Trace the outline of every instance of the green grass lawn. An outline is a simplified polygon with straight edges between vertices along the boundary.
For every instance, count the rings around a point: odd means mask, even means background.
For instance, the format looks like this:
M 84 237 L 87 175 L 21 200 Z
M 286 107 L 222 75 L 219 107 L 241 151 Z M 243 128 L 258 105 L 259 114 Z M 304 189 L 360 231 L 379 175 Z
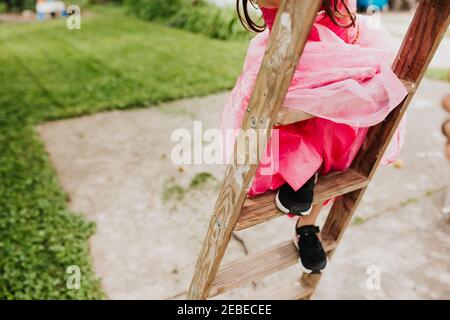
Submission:
M 427 71 L 425 76 L 430 79 L 432 79 L 445 82 L 450 82 L 450 69 L 448 68 L 429 68 Z
M 82 30 L 66 30 L 64 20 L 41 23 L 0 25 L 0 299 L 22 299 L 103 298 L 103 293 L 90 262 L 88 241 L 96 226 L 66 208 L 66 198 L 49 163 L 47 154 L 34 129 L 35 125 L 46 120 L 70 117 L 106 110 L 145 106 L 177 98 L 202 95 L 230 88 L 239 72 L 247 44 L 243 42 L 221 42 L 197 35 L 144 22 L 125 15 L 118 9 L 102 8 L 82 20 Z M 76 265 L 82 269 L 81 290 L 66 290 L 66 267 Z

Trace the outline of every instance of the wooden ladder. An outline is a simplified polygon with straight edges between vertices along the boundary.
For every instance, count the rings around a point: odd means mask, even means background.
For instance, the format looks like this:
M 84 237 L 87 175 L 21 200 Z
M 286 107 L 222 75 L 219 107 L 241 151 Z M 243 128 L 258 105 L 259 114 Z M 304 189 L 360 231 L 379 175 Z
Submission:
M 335 172 L 320 178 L 316 186 L 314 202 L 318 205 L 328 199 L 336 198 L 322 229 L 321 234 L 328 257 L 331 258 L 347 227 L 381 159 L 425 72 L 449 25 L 450 0 L 421 0 L 393 66 L 394 71 L 404 84 L 408 91 L 408 95 L 400 105 L 392 111 L 384 121 L 370 129 L 366 140 L 349 169 L 345 172 Z M 198 258 L 193 279 L 188 292 L 188 299 L 206 299 L 223 293 L 246 284 L 298 263 L 298 253 L 292 241 L 286 241 L 267 249 L 219 267 L 233 232 L 251 227 L 282 215 L 276 208 L 274 202 L 274 193 L 269 193 L 253 198 L 247 198 L 246 195 L 257 168 L 257 164 L 229 164 L 227 169 L 201 251 Z M 322 1 L 318 0 L 284 0 L 280 5 L 277 16 L 243 123 L 243 131 L 252 128 L 268 137 L 275 124 L 286 124 L 310 118 L 308 114 L 292 111 L 282 106 L 297 63 L 307 40 L 313 23 Z M 313 294 L 320 278 L 320 274 L 303 274 L 297 283 L 284 284 L 270 289 L 262 298 L 269 299 L 308 299 Z

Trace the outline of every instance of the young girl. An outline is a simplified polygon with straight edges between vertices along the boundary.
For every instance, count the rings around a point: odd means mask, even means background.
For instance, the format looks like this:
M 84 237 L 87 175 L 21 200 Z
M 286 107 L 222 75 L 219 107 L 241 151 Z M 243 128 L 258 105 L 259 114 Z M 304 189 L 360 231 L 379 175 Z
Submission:
M 278 190 L 275 201 L 278 209 L 285 213 L 301 216 L 298 220 L 296 228 L 296 244 L 299 250 L 300 262 L 305 272 L 319 272 L 326 267 L 326 256 L 318 236 L 319 230 L 315 223 L 319 209 L 310 214 L 317 173 L 325 174 L 333 170 L 344 171 L 349 167 L 365 139 L 368 128 L 379 123 L 403 100 L 407 93 L 401 82 L 392 71 L 390 65 L 395 57 L 391 39 L 385 30 L 369 23 L 365 17 L 356 14 L 356 0 L 324 0 L 318 13 L 307 43 L 296 69 L 283 106 L 308 113 L 316 117 L 308 120 L 278 127 L 278 152 L 271 151 L 273 141 L 269 141 L 266 152 L 261 161 L 272 163 L 273 170 L 269 174 L 260 164 L 248 194 L 250 196 L 261 194 L 269 190 Z M 239 17 L 246 28 L 258 33 L 251 41 L 241 74 L 226 103 L 222 116 L 222 130 L 240 128 L 268 42 L 280 0 L 237 0 Z M 403 141 L 403 125 L 394 137 L 382 162 L 386 164 L 395 161 Z M 260 26 L 251 19 L 247 8 L 248 2 L 259 5 L 266 26 Z

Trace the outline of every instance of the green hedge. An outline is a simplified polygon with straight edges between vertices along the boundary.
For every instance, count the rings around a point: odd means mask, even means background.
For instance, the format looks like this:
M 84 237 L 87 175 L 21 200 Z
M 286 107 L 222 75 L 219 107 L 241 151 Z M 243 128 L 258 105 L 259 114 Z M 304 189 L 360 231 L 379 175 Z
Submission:
M 176 14 L 181 7 L 185 7 L 189 5 L 189 1 L 185 0 L 124 0 L 125 4 L 129 11 L 141 18 L 151 21 L 167 19 Z
M 4 7 L 6 11 L 11 12 L 19 12 L 23 10 L 28 9 L 33 10 L 35 7 L 36 1 L 34 0 L 1 0 L 0 2 L 4 4 L 5 5 L 1 7 Z
M 131 13 L 145 20 L 159 22 L 169 26 L 184 29 L 193 32 L 203 34 L 209 37 L 219 39 L 241 38 L 248 37 L 249 33 L 243 28 L 234 9 L 229 7 L 225 8 L 220 8 L 203 0 L 124 0 L 125 5 Z

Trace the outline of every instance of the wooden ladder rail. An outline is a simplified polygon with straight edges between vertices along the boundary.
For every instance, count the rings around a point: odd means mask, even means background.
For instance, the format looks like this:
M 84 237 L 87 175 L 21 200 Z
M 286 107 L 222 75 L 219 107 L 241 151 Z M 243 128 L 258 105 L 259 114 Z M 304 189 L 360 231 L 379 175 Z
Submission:
M 395 62 L 394 70 L 408 90 L 408 96 L 387 118 L 384 122 L 370 129 L 367 139 L 349 170 L 343 173 L 334 173 L 321 178 L 315 191 L 315 202 L 320 203 L 323 199 L 344 195 L 335 201 L 322 232 L 325 250 L 331 257 L 347 226 L 386 148 L 414 94 L 417 87 L 449 24 L 449 4 L 444 0 L 422 0 Z M 234 216 L 236 207 L 242 207 L 248 185 L 248 176 L 242 176 L 244 184 L 233 185 L 227 190 L 227 179 L 224 180 L 220 194 L 196 268 L 196 272 L 187 298 L 200 299 L 219 294 L 279 270 L 295 263 L 297 259 L 293 245 L 289 243 L 282 243 L 266 250 L 223 266 L 216 278 L 217 271 L 233 229 L 241 230 L 279 216 L 273 204 L 273 195 L 264 195 L 257 200 L 247 199 L 240 215 Z M 271 289 L 270 293 L 273 298 L 288 298 L 297 299 L 308 298 L 313 294 L 321 275 L 303 275 L 298 283 L 290 283 L 283 287 Z M 311 115 L 282 108 L 276 117 L 274 109 L 270 116 L 269 128 L 273 127 L 272 116 L 276 118 L 276 124 L 285 124 L 311 118 Z M 244 194 L 242 203 L 233 202 L 226 207 L 221 199 L 230 199 L 228 192 L 234 197 Z M 232 181 L 240 176 L 229 176 L 230 172 L 236 172 L 236 166 L 227 169 L 226 177 Z M 279 67 L 273 75 L 284 74 Z M 253 176 L 255 168 L 250 168 L 247 174 Z M 270 59 L 270 50 L 266 50 L 265 59 Z M 207 240 L 215 246 L 211 253 Z M 271 37 L 280 37 L 279 31 L 275 34 L 275 28 Z M 226 225 L 222 224 L 223 217 L 227 217 Z M 263 208 L 258 212 L 253 212 L 256 207 Z M 264 64 L 266 74 L 270 69 Z M 290 82 L 292 74 L 287 74 Z M 261 83 L 257 79 L 256 88 Z M 262 76 L 263 81 L 270 79 Z M 277 90 L 271 90 L 276 96 Z M 244 119 L 244 128 L 248 127 Z M 221 207 L 222 215 L 218 218 Z M 280 12 L 276 20 L 280 20 Z M 426 24 L 420 20 L 431 22 Z M 307 6 L 312 5 L 310 0 Z
M 450 0 L 421 0 L 393 65 L 393 70 L 399 78 L 410 83 L 413 88 L 417 88 L 421 81 L 450 23 Z M 390 141 L 414 96 L 416 90 L 410 90 L 408 95 L 400 105 L 392 111 L 384 121 L 369 130 L 366 141 L 362 146 L 350 169 L 371 179 Z M 328 238 L 335 241 L 337 246 L 350 222 L 355 211 L 364 194 L 366 187 L 346 194 L 335 200 L 321 233 Z M 315 289 L 321 277 L 321 274 L 308 275 L 303 273 L 302 280 Z M 329 259 L 333 254 L 335 249 L 328 251 Z M 310 297 L 314 293 L 313 289 L 305 299 Z
M 282 0 L 277 15 L 276 19 L 249 104 L 248 109 L 243 120 L 242 130 L 254 129 L 268 138 L 276 120 L 278 112 L 283 102 L 290 84 L 297 64 L 310 33 L 312 25 L 321 4 L 321 0 Z M 211 285 L 217 272 L 239 215 L 252 179 L 255 174 L 260 157 L 266 143 L 260 144 L 255 164 L 232 164 L 228 165 L 225 175 L 203 245 L 198 258 L 193 279 L 188 292 L 188 299 L 206 299 Z M 242 133 L 238 135 L 238 139 L 242 139 Z M 235 155 L 237 150 L 235 145 Z

